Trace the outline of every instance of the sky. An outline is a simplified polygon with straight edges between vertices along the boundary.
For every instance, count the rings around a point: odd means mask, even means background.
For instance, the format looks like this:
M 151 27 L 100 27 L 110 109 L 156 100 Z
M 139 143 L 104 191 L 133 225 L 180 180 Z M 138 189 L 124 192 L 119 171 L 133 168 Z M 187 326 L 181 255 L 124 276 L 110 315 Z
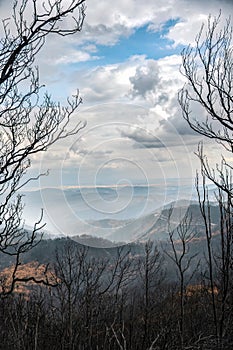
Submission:
M 83 102 L 74 116 L 72 123 L 82 120 L 87 121 L 87 126 L 78 134 L 58 143 L 45 153 L 32 157 L 32 175 L 50 168 L 50 175 L 41 178 L 39 183 L 33 186 L 47 187 L 56 186 L 87 186 L 121 184 L 152 184 L 161 178 L 165 182 L 172 178 L 180 179 L 181 183 L 185 179 L 193 179 L 200 165 L 195 153 L 202 137 L 193 132 L 182 117 L 181 109 L 177 101 L 177 93 L 186 81 L 180 72 L 181 58 L 180 54 L 183 47 L 193 42 L 202 24 L 206 24 L 208 15 L 217 16 L 221 10 L 223 19 L 233 11 L 233 1 L 215 0 L 149 0 L 145 2 L 137 0 L 121 0 L 117 1 L 94 0 L 86 2 L 86 18 L 81 32 L 69 37 L 48 36 L 45 45 L 39 54 L 36 61 L 40 70 L 40 79 L 54 99 L 66 104 L 66 98 L 79 89 Z M 205 151 L 213 162 L 218 151 L 218 145 L 205 140 Z M 3 18 L 9 15 L 11 1 L 0 0 L 0 12 Z M 194 110 L 197 116 L 200 111 Z

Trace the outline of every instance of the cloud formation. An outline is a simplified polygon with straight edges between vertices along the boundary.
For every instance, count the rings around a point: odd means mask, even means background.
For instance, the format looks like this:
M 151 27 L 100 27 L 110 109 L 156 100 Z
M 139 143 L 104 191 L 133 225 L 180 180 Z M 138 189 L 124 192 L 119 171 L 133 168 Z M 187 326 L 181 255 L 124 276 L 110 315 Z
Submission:
M 143 96 L 145 99 L 148 92 L 154 91 L 160 80 L 159 73 L 160 75 L 158 64 L 157 62 L 153 60 L 149 60 L 145 66 L 141 66 L 137 67 L 135 75 L 129 78 L 129 80 L 132 85 L 132 95 L 135 96 Z
M 40 67 L 41 82 L 46 84 L 49 91 L 63 103 L 68 95 L 72 95 L 78 86 L 84 103 L 75 117 L 87 120 L 88 126 L 81 134 L 83 141 L 78 136 L 62 142 L 49 152 L 42 162 L 45 169 L 52 164 L 56 169 L 71 171 L 79 167 L 81 160 L 86 159 L 82 164 L 85 174 L 89 174 L 100 166 L 100 160 L 110 170 L 118 170 L 131 175 L 135 174 L 130 165 L 127 169 L 125 161 L 113 160 L 122 158 L 141 163 L 147 173 L 155 166 L 154 159 L 156 155 L 157 165 L 161 161 L 170 177 L 176 172 L 172 163 L 177 162 L 177 167 L 185 168 L 185 161 L 181 151 L 187 145 L 186 155 L 194 150 L 199 138 L 190 128 L 182 117 L 176 94 L 185 82 L 179 71 L 181 61 L 180 52 L 184 44 L 193 43 L 202 23 L 206 21 L 209 14 L 217 15 L 221 7 L 223 18 L 232 12 L 233 2 L 225 0 L 202 1 L 172 0 L 165 2 L 161 0 L 149 0 L 145 3 L 139 0 L 122 0 L 111 2 L 104 0 L 93 0 L 87 7 L 83 30 L 75 36 L 57 39 L 53 36 L 49 37 L 36 62 Z M 11 2 L 0 0 L 1 14 L 5 17 L 9 17 Z M 35 156 L 34 160 L 37 167 L 39 161 Z M 125 45 L 119 46 L 123 40 L 127 40 Z M 121 55 L 116 59 L 118 47 Z M 182 175 L 190 172 L 185 169 Z M 157 40 L 157 45 L 151 40 Z M 140 37 L 142 30 L 144 37 Z M 157 35 L 150 36 L 152 32 Z M 198 114 L 200 110 L 193 111 Z M 127 46 L 132 49 L 127 51 Z

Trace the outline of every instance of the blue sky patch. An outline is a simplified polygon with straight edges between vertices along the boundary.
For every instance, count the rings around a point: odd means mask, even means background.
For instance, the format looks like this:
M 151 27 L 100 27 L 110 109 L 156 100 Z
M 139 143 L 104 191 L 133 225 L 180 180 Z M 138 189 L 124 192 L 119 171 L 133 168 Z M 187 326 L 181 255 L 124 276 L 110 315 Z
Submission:
M 148 26 L 144 26 L 137 29 L 131 36 L 127 38 L 123 38 L 115 45 L 111 47 L 105 46 L 98 46 L 98 56 L 104 57 L 102 58 L 99 63 L 104 64 L 112 64 L 123 61 L 134 55 L 145 55 L 149 58 L 158 59 L 168 55 L 179 53 L 181 49 L 172 49 L 171 46 L 172 42 L 165 37 L 170 27 L 174 26 L 179 20 L 170 20 L 166 22 L 160 31 L 154 32 L 148 30 Z
M 181 50 L 181 47 L 172 48 L 172 41 L 167 39 L 166 36 L 170 28 L 174 26 L 180 19 L 172 19 L 166 22 L 165 22 L 160 31 L 156 31 L 148 30 L 148 25 L 136 29 L 132 35 L 128 37 L 122 37 L 116 44 L 112 46 L 102 45 L 97 45 L 97 52 L 93 53 L 93 56 L 98 56 L 100 59 L 91 61 L 79 63 L 79 67 L 82 66 L 88 67 L 96 66 L 96 62 L 99 65 L 113 64 L 117 63 L 122 62 L 128 59 L 132 56 L 139 55 L 144 55 L 148 58 L 157 60 L 165 56 L 176 54 L 180 54 Z

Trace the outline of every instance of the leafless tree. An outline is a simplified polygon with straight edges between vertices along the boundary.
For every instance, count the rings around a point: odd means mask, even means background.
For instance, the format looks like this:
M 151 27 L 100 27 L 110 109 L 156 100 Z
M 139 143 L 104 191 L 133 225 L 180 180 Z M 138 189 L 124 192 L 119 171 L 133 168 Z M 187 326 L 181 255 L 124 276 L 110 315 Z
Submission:
M 233 152 L 233 44 L 231 17 L 224 22 L 221 13 L 216 17 L 209 16 L 207 26 L 203 24 L 196 38 L 195 45 L 190 45 L 182 51 L 182 73 L 188 81 L 179 94 L 179 101 L 183 112 L 183 116 L 193 130 L 209 139 L 213 139 L 223 147 L 223 151 Z M 201 186 L 197 177 L 197 185 L 200 207 L 205 224 L 207 248 L 207 258 L 209 270 L 209 277 L 212 299 L 213 315 L 216 337 L 221 346 L 223 338 L 226 334 L 226 323 L 229 295 L 230 288 L 229 283 L 232 272 L 232 195 L 232 165 L 223 154 L 220 160 L 216 162 L 215 166 L 211 166 L 208 157 L 203 150 L 203 146 L 199 145 L 197 153 L 201 164 L 201 175 L 203 179 Z M 216 186 L 216 201 L 218 205 L 220 215 L 219 230 L 219 249 L 215 249 L 213 245 L 214 240 L 210 209 L 207 180 Z M 193 110 L 198 110 L 198 117 L 194 114 Z M 220 277 L 216 279 L 217 271 Z
M 11 286 L 7 289 L 7 294 L 13 291 L 16 280 L 16 274 L 17 268 L 20 263 L 20 256 L 35 246 L 38 242 L 37 234 L 43 227 L 41 216 L 31 232 L 27 232 L 24 228 L 22 216 L 23 210 L 22 196 L 18 192 L 28 181 L 26 174 L 31 165 L 30 157 L 37 153 L 46 151 L 50 146 L 59 140 L 74 134 L 84 127 L 84 123 L 78 122 L 74 127 L 70 127 L 70 118 L 81 102 L 78 91 L 71 99 L 67 99 L 67 105 L 63 106 L 53 101 L 46 92 L 42 98 L 42 86 L 39 81 L 39 72 L 38 67 L 34 67 L 34 62 L 38 53 L 44 45 L 48 35 L 56 34 L 63 36 L 75 34 L 81 30 L 84 18 L 84 0 L 77 0 L 63 1 L 63 0 L 39 2 L 35 0 L 14 0 L 12 17 L 2 20 L 3 36 L 0 42 L 0 199 L 0 254 L 7 254 L 15 258 L 15 269 L 12 276 Z M 64 26 L 64 18 L 70 27 Z
M 232 26 L 230 18 L 226 20 L 225 26 L 222 26 L 221 17 L 221 12 L 217 18 L 209 17 L 206 32 L 203 24 L 199 33 L 196 38 L 195 45 L 186 47 L 182 53 L 182 73 L 188 81 L 179 93 L 179 102 L 185 119 L 193 130 L 202 135 L 208 138 L 216 141 L 224 147 L 224 149 L 232 153 L 233 149 L 232 133 L 233 131 L 233 69 Z M 202 145 L 200 145 L 197 154 L 200 160 L 203 174 L 218 187 L 232 196 L 232 191 L 228 188 L 227 179 L 230 175 L 232 167 L 223 156 L 221 160 L 216 165 L 215 169 L 210 166 L 208 162 L 208 157 L 204 154 Z M 198 116 L 193 115 L 192 109 L 198 108 Z
M 139 257 L 138 269 L 139 285 L 141 289 L 142 297 L 141 305 L 142 313 L 143 326 L 142 337 L 142 347 L 147 348 L 151 343 L 152 339 L 150 339 L 151 335 L 151 321 L 154 316 L 153 309 L 156 302 L 155 297 L 159 295 L 159 287 L 164 276 L 162 268 L 162 258 L 160 253 L 155 245 L 152 241 L 148 241 L 145 245 L 143 254 Z
M 227 20 L 225 26 L 221 29 L 221 13 L 215 18 L 209 17 L 206 32 L 204 24 L 196 38 L 195 46 L 190 45 L 182 51 L 182 72 L 187 80 L 187 83 L 178 95 L 184 118 L 186 119 L 192 129 L 198 133 L 215 140 L 219 142 L 227 149 L 232 151 L 232 141 L 233 121 L 232 117 L 233 107 L 233 99 L 232 95 L 233 87 L 233 72 L 232 68 L 233 62 L 232 35 L 232 28 L 230 19 Z M 198 118 L 192 117 L 192 109 L 195 105 L 202 109 L 203 120 L 199 120 L 200 112 Z
M 198 253 L 190 254 L 190 245 L 196 235 L 196 231 L 192 224 L 192 216 L 188 210 L 182 219 L 176 229 L 171 229 L 170 227 L 171 225 L 172 207 L 169 212 L 168 219 L 168 229 L 169 239 L 171 247 L 171 251 L 166 250 L 165 252 L 167 256 L 171 259 L 175 266 L 177 270 L 179 282 L 179 287 L 180 313 L 179 322 L 180 344 L 180 348 L 184 350 L 185 314 L 185 306 L 186 288 L 188 284 L 191 280 L 194 274 L 198 267 L 198 263 L 197 262 L 196 267 L 192 266 L 194 263 L 194 259 L 197 257 Z
M 116 341 L 120 341 L 118 337 L 124 336 L 124 323 L 123 308 L 127 301 L 123 293 L 122 289 L 126 288 L 126 284 L 131 282 L 133 277 L 129 274 L 131 265 L 128 250 L 121 247 L 114 248 L 112 252 L 113 256 L 109 258 L 97 258 L 93 256 L 87 247 L 82 247 L 74 245 L 72 241 L 68 241 L 64 248 L 56 253 L 56 260 L 54 268 L 58 283 L 56 288 L 51 290 L 51 305 L 50 309 L 56 310 L 57 318 L 60 319 L 60 327 L 63 331 L 61 338 L 62 347 L 72 349 L 76 346 L 89 346 L 89 348 L 93 348 L 100 337 L 104 343 L 111 344 L 112 336 Z
M 228 193 L 219 188 L 216 194 L 216 200 L 218 205 L 219 215 L 219 223 L 218 225 L 219 239 L 216 243 L 216 238 L 214 234 L 216 230 L 213 226 L 211 209 L 208 190 L 204 174 L 202 174 L 202 184 L 199 184 L 199 178 L 197 177 L 196 185 L 198 194 L 201 213 L 204 220 L 206 237 L 207 248 L 208 278 L 210 286 L 212 301 L 213 318 L 214 322 L 216 337 L 219 339 L 220 343 L 228 331 L 230 314 L 232 311 L 232 305 L 230 301 L 232 290 L 232 285 L 231 281 L 232 277 L 232 264 L 233 258 L 232 254 L 233 244 L 232 229 L 233 225 L 232 220 L 232 207 L 230 189 L 232 181 L 226 175 L 225 182 L 226 184 L 228 181 Z

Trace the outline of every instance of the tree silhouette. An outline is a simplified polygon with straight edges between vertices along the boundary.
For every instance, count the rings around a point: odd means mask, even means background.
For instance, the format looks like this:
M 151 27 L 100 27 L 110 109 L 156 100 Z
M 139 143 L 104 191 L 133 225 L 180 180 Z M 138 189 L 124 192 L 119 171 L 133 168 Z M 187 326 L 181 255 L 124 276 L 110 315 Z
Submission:
M 71 35 L 81 31 L 85 15 L 84 0 L 56 1 L 47 1 L 40 4 L 35 0 L 14 1 L 12 18 L 3 20 L 3 36 L 0 42 L 0 199 L 0 254 L 7 254 L 13 257 L 15 266 L 10 285 L 0 291 L 1 295 L 11 293 L 17 280 L 17 269 L 20 263 L 20 256 L 38 244 L 37 232 L 42 229 L 42 212 L 39 220 L 35 224 L 32 232 L 27 232 L 24 228 L 22 217 L 23 211 L 22 197 L 18 191 L 32 179 L 26 180 L 26 174 L 31 165 L 30 158 L 34 154 L 46 151 L 53 144 L 59 140 L 75 134 L 84 127 L 84 123 L 78 122 L 74 127 L 70 128 L 70 120 L 73 113 L 78 107 L 81 102 L 78 91 L 71 99 L 67 99 L 67 105 L 62 107 L 60 103 L 55 103 L 46 92 L 41 100 L 41 86 L 39 80 L 39 70 L 34 65 L 35 58 L 45 43 L 46 37 L 51 34 L 63 36 Z M 64 18 L 70 27 L 64 26 Z
M 227 151 L 232 154 L 233 146 L 233 47 L 231 18 L 227 19 L 223 25 L 221 13 L 216 17 L 209 17 L 206 31 L 204 24 L 197 36 L 194 46 L 189 45 L 182 53 L 182 72 L 188 81 L 179 94 L 179 100 L 184 117 L 193 130 L 207 138 L 214 140 L 223 147 L 223 151 Z M 232 304 L 230 298 L 232 291 L 232 283 L 231 285 L 233 261 L 232 201 L 233 194 L 232 187 L 232 166 L 230 160 L 222 155 L 220 161 L 216 162 L 215 166 L 211 166 L 208 157 L 204 152 L 202 144 L 199 144 L 197 155 L 200 159 L 202 183 L 198 175 L 196 183 L 200 207 L 206 229 L 206 236 L 208 275 L 212 299 L 212 310 L 215 333 L 218 344 L 222 346 L 223 339 L 229 331 L 228 323 L 230 318 L 229 314 L 232 310 Z M 220 233 L 219 248 L 214 247 L 213 227 L 211 219 L 207 180 L 216 186 L 215 196 L 217 201 L 220 216 L 219 229 Z M 193 111 L 199 110 L 197 118 Z

